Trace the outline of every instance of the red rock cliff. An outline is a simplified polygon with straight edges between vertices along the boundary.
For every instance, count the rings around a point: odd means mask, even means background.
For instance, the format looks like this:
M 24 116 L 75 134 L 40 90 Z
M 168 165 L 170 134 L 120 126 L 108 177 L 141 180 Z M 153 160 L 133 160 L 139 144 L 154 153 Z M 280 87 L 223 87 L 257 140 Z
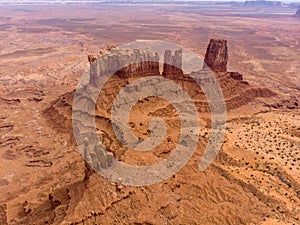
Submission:
M 228 53 L 227 44 L 227 40 L 219 39 L 211 39 L 209 45 L 208 45 L 204 61 L 205 63 L 203 67 L 205 68 L 209 67 L 211 70 L 221 72 L 225 72 L 227 71 Z

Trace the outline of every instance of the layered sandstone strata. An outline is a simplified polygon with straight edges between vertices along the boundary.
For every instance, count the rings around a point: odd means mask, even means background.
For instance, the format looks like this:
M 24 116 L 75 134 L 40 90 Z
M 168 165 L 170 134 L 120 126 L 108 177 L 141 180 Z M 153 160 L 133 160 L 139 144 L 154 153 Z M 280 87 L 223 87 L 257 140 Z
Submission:
M 227 44 L 227 40 L 219 39 L 211 39 L 207 48 L 204 61 L 205 62 L 204 67 L 205 68 L 209 67 L 212 71 L 221 72 L 225 72 L 227 71 L 228 53 Z
M 159 54 L 153 54 L 147 51 L 133 50 L 129 50 L 113 49 L 107 54 L 100 55 L 95 59 L 95 55 L 89 56 L 90 66 L 90 84 L 98 84 L 103 76 L 110 76 L 115 74 L 122 78 L 126 78 L 140 76 L 159 75 Z

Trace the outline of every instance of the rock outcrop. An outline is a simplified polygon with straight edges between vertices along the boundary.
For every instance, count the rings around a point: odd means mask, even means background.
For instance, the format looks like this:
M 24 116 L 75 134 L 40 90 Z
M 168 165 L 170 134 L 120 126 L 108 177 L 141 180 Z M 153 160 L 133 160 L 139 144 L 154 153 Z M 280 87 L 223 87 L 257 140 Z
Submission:
M 88 60 L 91 65 L 95 60 L 96 60 L 102 55 L 110 51 L 115 48 L 117 47 L 113 45 L 109 45 L 111 46 L 107 46 L 107 48 L 102 50 L 100 50 L 98 54 L 92 54 L 88 55 Z
M 94 55 L 89 56 L 88 58 L 91 65 L 90 68 L 90 84 L 98 85 L 100 81 L 102 76 L 109 76 L 115 74 L 122 78 L 126 78 L 140 76 L 144 76 L 159 75 L 159 54 L 153 54 L 147 51 L 134 50 L 108 49 L 110 52 L 110 54 L 105 55 L 99 53 L 98 57 Z M 103 55 L 103 57 L 99 57 Z
M 164 56 L 164 60 L 163 71 L 162 75 L 166 77 L 173 77 L 177 75 L 177 76 L 183 74 L 182 67 L 182 50 L 180 49 L 181 50 L 176 50 L 174 55 L 171 54 L 173 53 L 169 50 L 166 50 Z
M 227 71 L 228 53 L 227 44 L 227 40 L 219 39 L 211 39 L 209 45 L 208 45 L 205 57 L 204 62 L 205 63 L 203 67 L 205 68 L 209 67 L 212 71 L 219 72 L 225 72 Z
M 231 76 L 230 77 L 236 80 L 238 80 L 243 81 L 243 77 L 240 73 L 236 72 L 229 72 L 227 73 Z
M 298 98 L 295 96 L 288 96 L 288 97 L 281 99 L 279 99 L 275 102 L 271 102 L 268 104 L 266 104 L 266 106 L 277 109 L 299 109 L 300 104 Z
M 100 76 L 107 76 L 115 74 L 122 78 L 138 77 L 142 76 L 161 75 L 159 64 L 160 56 L 156 53 L 154 54 L 148 51 L 116 49 L 112 48 L 104 51 L 100 51 L 98 55 L 88 55 L 88 60 L 90 63 L 90 84 L 98 84 Z M 174 56 L 170 50 L 166 50 L 164 54 L 164 59 L 162 75 L 166 77 L 171 78 L 177 79 L 183 75 L 182 66 L 182 50 L 180 49 L 175 51 Z M 110 54 L 104 55 L 106 52 L 110 52 Z

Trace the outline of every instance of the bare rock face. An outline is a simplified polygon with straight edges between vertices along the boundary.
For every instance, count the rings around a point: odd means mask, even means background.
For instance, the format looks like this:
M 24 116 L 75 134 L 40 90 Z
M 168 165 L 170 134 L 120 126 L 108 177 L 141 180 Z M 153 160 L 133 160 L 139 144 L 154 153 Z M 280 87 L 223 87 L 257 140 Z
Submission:
M 174 55 L 171 54 L 173 53 L 169 50 L 166 50 L 164 56 L 164 60 L 163 71 L 162 75 L 168 77 L 176 77 L 176 75 L 183 74 L 182 67 L 182 49 L 180 49 L 175 51 Z
M 17 222 L 11 224 L 121 224 L 163 224 L 169 222 L 173 224 L 179 224 L 186 220 L 188 224 L 197 224 L 197 221 L 205 221 L 201 224 L 210 224 L 212 219 L 210 212 L 199 213 L 208 203 L 217 205 L 220 194 L 225 197 L 219 200 L 231 199 L 233 206 L 238 205 L 244 206 L 241 210 L 247 210 L 258 203 L 260 207 L 246 216 L 239 211 L 229 218 L 231 207 L 219 219 L 223 221 L 230 221 L 234 224 L 244 224 L 257 221 L 254 217 L 260 218 L 272 210 L 272 205 L 284 209 L 284 204 L 279 201 L 270 199 L 261 194 L 265 202 L 260 202 L 255 195 L 260 192 L 256 188 L 234 177 L 228 183 L 230 172 L 220 168 L 226 163 L 233 162 L 236 166 L 240 163 L 223 152 L 217 160 L 216 170 L 208 170 L 206 177 L 212 180 L 201 179 L 205 176 L 193 169 L 193 165 L 189 164 L 178 173 L 167 181 L 147 187 L 130 187 L 116 184 L 95 173 L 92 168 L 104 169 L 111 166 L 112 158 L 134 163 L 135 159 L 126 154 L 118 138 L 124 135 L 121 131 L 114 132 L 111 122 L 111 115 L 106 111 L 112 107 L 113 101 L 122 88 L 136 78 L 143 76 L 153 75 L 160 76 L 159 63 L 159 54 L 140 50 L 123 51 L 116 48 L 97 58 L 90 65 L 91 71 L 90 84 L 100 84 L 100 76 L 115 72 L 122 65 L 127 65 L 110 78 L 103 87 L 95 108 L 95 122 L 98 128 L 97 135 L 106 147 L 107 151 L 100 150 L 99 145 L 93 147 L 88 143 L 95 137 L 91 136 L 84 140 L 84 152 L 85 164 L 80 156 L 76 164 L 68 162 L 65 172 L 60 171 L 56 173 L 64 175 L 71 170 L 73 176 L 71 182 L 48 192 L 39 204 L 24 204 L 16 210 Z M 227 110 L 233 110 L 250 103 L 258 97 L 267 98 L 274 96 L 273 92 L 266 88 L 257 88 L 246 83 L 238 72 L 219 72 L 214 74 L 217 79 L 206 78 L 207 70 L 193 71 L 193 77 L 199 75 L 197 81 L 204 85 L 219 82 L 224 94 Z M 177 134 L 175 129 L 180 128 L 180 124 L 176 121 L 176 110 L 168 103 L 164 103 L 158 98 L 152 100 L 148 98 L 144 103 L 138 103 L 132 111 L 132 119 L 129 126 L 135 130 L 140 121 L 146 121 L 148 116 L 169 118 L 171 132 L 165 147 L 159 148 L 159 152 L 145 156 L 148 163 L 161 154 L 166 154 L 171 150 Z M 210 115 L 209 105 L 204 94 L 198 84 L 187 74 L 180 75 L 182 64 L 182 50 L 172 51 L 166 50 L 164 56 L 163 74 L 180 84 L 192 98 L 199 112 Z M 44 113 L 47 123 L 59 133 L 69 134 L 72 145 L 76 146 L 72 128 L 72 113 L 74 90 L 59 97 Z M 218 54 L 222 53 L 221 49 L 226 49 L 226 41 L 214 43 L 208 49 L 208 55 L 212 56 L 212 60 L 223 60 L 226 71 L 227 55 L 227 49 L 223 58 Z M 14 218 L 13 209 L 0 204 L 0 224 L 6 224 Z M 225 193 L 222 188 L 210 189 L 207 183 L 213 184 L 217 178 L 221 183 L 217 186 L 229 185 Z M 191 199 L 191 203 L 180 205 L 180 209 L 169 202 L 175 196 L 174 202 L 179 202 L 183 199 Z M 182 210 L 191 212 L 196 217 L 189 220 L 182 216 Z M 209 198 L 199 198 L 199 192 L 191 191 L 195 188 L 211 198 L 213 202 L 207 202 Z M 81 97 L 90 99 L 92 101 L 89 89 L 84 89 Z M 44 167 L 48 165 L 44 162 L 35 162 L 29 165 Z M 244 195 L 245 185 L 254 195 Z M 141 209 L 148 212 L 145 216 L 136 216 Z M 291 104 L 295 105 L 295 101 L 288 100 Z M 195 181 L 191 185 L 187 180 Z M 174 192 L 182 194 L 174 196 Z M 266 202 L 271 206 L 266 208 Z M 211 49 L 215 49 L 216 55 L 211 50 Z M 215 63 L 211 61 L 213 65 L 221 65 Z M 84 124 L 88 128 L 91 124 Z M 9 156 L 14 157 L 13 152 Z M 77 108 L 79 114 L 81 109 Z M 5 131 L 10 128 L 6 126 Z M 200 208 L 195 209 L 194 205 Z M 58 164 L 53 162 L 53 166 Z
M 108 75 L 116 74 L 122 78 L 127 78 L 137 76 L 142 76 L 159 75 L 159 56 L 156 52 L 155 54 L 147 51 L 134 50 L 108 49 L 106 55 L 101 54 L 97 57 L 89 56 L 90 68 L 90 83 L 97 85 L 101 79 L 101 76 Z M 104 55 L 101 57 L 99 56 Z
M 295 96 L 289 96 L 283 99 L 280 99 L 274 103 L 266 104 L 266 106 L 271 107 L 277 109 L 298 109 L 300 105 L 299 102 L 298 98 Z
M 106 47 L 108 48 L 100 50 L 98 54 L 92 54 L 88 55 L 88 60 L 90 64 L 91 64 L 99 58 L 100 56 L 109 52 L 115 48 L 117 47 L 113 45 L 109 45 L 109 46 Z
M 243 81 L 243 77 L 240 73 L 236 72 L 228 72 L 228 73 L 232 79 L 237 80 Z
M 92 55 L 88 55 L 88 60 L 90 64 L 94 62 L 99 56 L 100 55 L 90 54 Z
M 204 68 L 205 68 L 209 67 L 212 71 L 221 72 L 225 72 L 227 71 L 228 53 L 227 44 L 227 40 L 219 39 L 211 39 L 209 45 L 208 45 L 204 61 L 205 63 L 203 67 Z

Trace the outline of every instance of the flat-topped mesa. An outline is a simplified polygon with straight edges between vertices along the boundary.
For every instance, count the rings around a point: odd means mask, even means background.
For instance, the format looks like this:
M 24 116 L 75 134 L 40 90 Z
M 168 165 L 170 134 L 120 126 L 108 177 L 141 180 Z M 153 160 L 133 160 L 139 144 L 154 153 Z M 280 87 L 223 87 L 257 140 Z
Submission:
M 135 50 L 119 49 L 115 48 L 108 52 L 110 54 L 105 54 L 100 57 L 100 54 L 97 58 L 93 56 L 89 56 L 90 66 L 90 84 L 94 84 L 97 85 L 100 81 L 102 76 L 110 76 L 115 74 L 122 78 L 136 77 L 156 75 L 160 75 L 159 68 L 159 55 L 156 53 L 154 54 L 146 50 L 145 51 Z
M 225 72 L 227 71 L 228 53 L 227 44 L 227 40 L 219 39 L 211 39 L 206 51 L 203 68 L 204 69 L 208 67 L 213 71 L 218 72 Z
M 183 74 L 182 67 L 182 49 L 180 49 L 175 51 L 174 55 L 173 56 L 171 50 L 166 50 L 164 55 L 164 59 L 163 70 L 162 75 L 166 77 L 175 77 L 176 79 L 176 76 L 181 75 Z

